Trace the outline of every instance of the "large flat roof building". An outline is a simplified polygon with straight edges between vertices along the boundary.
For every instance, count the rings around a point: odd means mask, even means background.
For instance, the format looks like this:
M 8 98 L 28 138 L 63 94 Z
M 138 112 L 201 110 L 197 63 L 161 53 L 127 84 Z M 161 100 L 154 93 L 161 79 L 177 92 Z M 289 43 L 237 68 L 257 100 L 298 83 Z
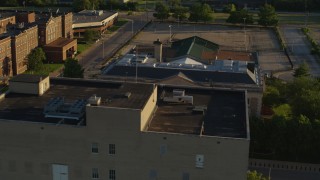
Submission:
M 246 91 L 230 91 L 208 88 L 167 86 L 142 83 L 115 82 L 96 80 L 50 79 L 38 76 L 34 78 L 27 76 L 14 78 L 10 83 L 16 87 L 0 101 L 0 130 L 1 154 L 0 161 L 1 165 L 0 174 L 1 179 L 18 179 L 22 177 L 26 180 L 40 179 L 44 180 L 71 179 L 84 180 L 97 178 L 105 179 L 202 179 L 245 180 L 248 162 L 249 146 L 250 141 L 246 97 Z M 24 92 L 14 90 L 19 87 L 19 83 L 25 84 L 30 83 L 34 85 Z M 35 95 L 31 90 L 38 86 L 45 89 L 43 94 Z
M 75 33 L 80 33 L 84 32 L 89 29 L 91 30 L 95 30 L 101 32 L 105 31 L 108 27 L 112 26 L 117 20 L 118 16 L 118 12 L 109 11 L 97 10 L 83 10 L 73 15 L 73 24 L 72 26 Z

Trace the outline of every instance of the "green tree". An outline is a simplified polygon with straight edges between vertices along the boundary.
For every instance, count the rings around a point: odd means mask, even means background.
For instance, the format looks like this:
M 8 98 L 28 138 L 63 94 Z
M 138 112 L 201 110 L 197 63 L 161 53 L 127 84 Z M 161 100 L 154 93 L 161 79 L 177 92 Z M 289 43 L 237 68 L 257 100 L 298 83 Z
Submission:
M 41 49 L 43 48 L 36 48 L 32 50 L 29 54 L 27 58 L 28 60 L 28 66 L 27 64 L 28 70 L 35 71 L 39 70 L 43 67 L 43 63 L 46 59 L 46 56 L 43 50 Z
M 279 91 L 276 87 L 272 86 L 267 86 L 265 91 L 263 95 L 263 99 L 264 105 L 270 106 L 270 107 L 274 105 L 278 105 L 282 102 L 282 98 Z
M 213 11 L 209 5 L 204 3 L 204 4 L 197 3 L 193 5 L 190 10 L 190 15 L 189 19 L 190 21 L 194 21 L 198 22 L 199 21 L 203 21 L 205 22 L 213 20 L 213 14 L 212 16 Z
M 229 4 L 225 5 L 225 7 L 223 8 L 223 12 L 230 13 L 236 11 L 236 6 L 233 4 Z
M 175 6 L 172 10 L 173 14 L 172 16 L 177 19 L 182 20 L 188 19 L 187 18 L 187 16 L 189 9 L 188 7 L 179 6 Z
M 253 24 L 254 22 L 253 15 L 248 12 L 248 10 L 244 9 L 242 9 L 238 11 L 232 11 L 229 16 L 227 20 L 226 21 L 226 22 L 231 23 L 240 23 Z
M 269 180 L 267 178 L 262 175 L 263 174 L 256 172 L 258 171 L 248 171 L 247 174 L 247 180 Z
M 77 78 L 83 78 L 84 69 L 82 68 L 80 64 L 79 64 L 77 59 L 70 58 L 65 61 L 65 66 L 63 74 L 64 77 Z
M 101 8 L 105 5 L 105 1 L 103 0 L 74 0 L 73 2 L 73 6 L 76 11 L 80 11 L 86 9 L 90 10 L 94 9 L 96 10 Z
M 73 6 L 75 10 L 76 11 L 80 11 L 86 9 L 90 9 L 91 4 L 90 0 L 74 0 L 73 2 Z
M 258 24 L 265 26 L 274 26 L 278 25 L 278 17 L 275 11 L 275 8 L 272 6 L 268 4 L 266 4 L 260 8 L 259 11 L 258 15 L 259 17 Z
M 294 77 L 299 77 L 310 76 L 309 71 L 309 67 L 305 62 L 303 63 L 296 69 L 295 69 L 294 73 Z
M 156 12 L 152 15 L 156 18 L 162 20 L 168 19 L 170 15 L 169 13 L 170 11 L 168 6 L 161 2 L 158 2 L 156 5 L 155 10 Z
M 181 4 L 181 0 L 168 0 L 168 3 L 170 7 L 180 6 Z
M 97 38 L 98 34 L 96 31 L 92 30 L 88 29 L 90 30 L 86 30 L 84 33 L 84 40 L 88 43 L 90 44 L 91 43 Z

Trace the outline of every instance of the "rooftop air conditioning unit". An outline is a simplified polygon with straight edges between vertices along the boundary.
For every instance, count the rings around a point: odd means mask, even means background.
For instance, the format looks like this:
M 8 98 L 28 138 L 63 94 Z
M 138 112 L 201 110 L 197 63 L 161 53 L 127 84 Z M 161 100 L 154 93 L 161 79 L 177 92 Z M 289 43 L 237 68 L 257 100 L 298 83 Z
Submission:
M 90 105 L 95 106 L 99 106 L 101 102 L 101 97 L 97 97 L 95 94 L 89 98 L 88 101 Z

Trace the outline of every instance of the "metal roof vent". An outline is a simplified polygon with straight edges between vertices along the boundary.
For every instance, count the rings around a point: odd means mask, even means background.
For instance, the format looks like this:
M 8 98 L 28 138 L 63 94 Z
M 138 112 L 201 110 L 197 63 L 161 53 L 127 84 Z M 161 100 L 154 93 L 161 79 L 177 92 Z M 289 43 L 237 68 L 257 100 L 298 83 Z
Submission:
M 131 92 L 127 92 L 124 94 L 124 98 L 125 96 L 128 100 L 130 98 L 131 94 Z
M 99 106 L 101 102 L 101 97 L 97 97 L 95 93 L 94 95 L 89 98 L 88 101 L 90 105 L 95 106 Z

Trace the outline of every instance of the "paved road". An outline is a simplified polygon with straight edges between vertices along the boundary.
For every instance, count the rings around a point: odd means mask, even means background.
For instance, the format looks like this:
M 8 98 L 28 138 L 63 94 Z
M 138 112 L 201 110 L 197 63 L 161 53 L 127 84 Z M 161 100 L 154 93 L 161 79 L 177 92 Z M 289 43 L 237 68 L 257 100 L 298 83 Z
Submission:
M 311 50 L 309 42 L 300 29 L 302 27 L 293 26 L 289 26 L 285 25 L 287 26 L 281 26 L 281 29 L 285 40 L 291 53 L 291 58 L 293 62 L 295 69 L 300 63 L 305 62 L 309 65 L 310 69 L 310 74 L 315 77 L 320 77 L 320 66 L 318 62 L 317 61 L 316 57 L 310 54 L 310 50 Z
M 263 174 L 267 177 L 269 176 L 269 171 L 270 173 L 271 180 L 319 180 L 320 178 L 320 173 L 316 172 L 306 172 L 290 170 L 277 169 L 261 168 L 254 167 L 249 167 L 250 170 L 255 170 Z
M 94 74 L 100 73 L 100 69 L 101 65 L 105 60 L 110 58 L 115 52 L 121 46 L 130 39 L 131 39 L 133 34 L 134 34 L 146 24 L 147 22 L 146 14 L 145 13 L 135 16 L 127 16 L 124 14 L 119 15 L 120 18 L 124 18 L 131 19 L 132 21 L 127 23 L 116 32 L 113 34 L 102 38 L 97 42 L 89 49 L 82 54 L 76 57 L 85 70 L 85 77 L 87 78 Z

